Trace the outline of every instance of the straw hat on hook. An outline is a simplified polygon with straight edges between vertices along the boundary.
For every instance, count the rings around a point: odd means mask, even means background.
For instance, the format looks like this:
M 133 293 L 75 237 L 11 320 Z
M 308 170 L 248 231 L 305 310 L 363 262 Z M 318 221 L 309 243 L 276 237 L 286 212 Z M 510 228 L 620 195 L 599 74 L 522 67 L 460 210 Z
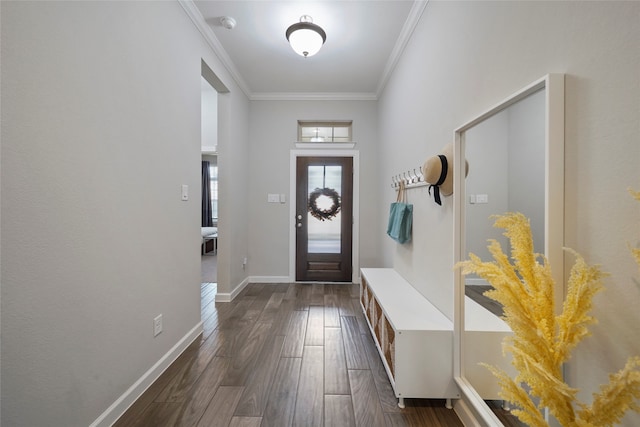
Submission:
M 441 206 L 440 195 L 447 196 L 453 194 L 453 179 L 454 173 L 453 169 L 454 165 L 453 144 L 450 143 L 443 147 L 440 154 L 428 158 L 424 164 L 423 169 L 425 181 L 429 184 L 429 192 L 434 188 L 434 200 Z M 469 167 L 468 163 L 465 159 L 465 176 L 467 176 Z

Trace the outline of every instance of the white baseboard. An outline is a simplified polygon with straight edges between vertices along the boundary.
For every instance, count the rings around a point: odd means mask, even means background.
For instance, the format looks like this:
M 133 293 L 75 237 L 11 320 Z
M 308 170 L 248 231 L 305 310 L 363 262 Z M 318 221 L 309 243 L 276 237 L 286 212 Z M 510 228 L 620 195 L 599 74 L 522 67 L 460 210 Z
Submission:
M 473 413 L 470 409 L 466 402 L 462 399 L 455 400 L 454 410 L 460 420 L 465 427 L 482 427 L 478 422 Z
M 250 276 L 233 289 L 231 293 L 223 293 L 217 292 L 215 302 L 230 302 L 250 283 L 290 283 L 289 276 Z
M 291 283 L 290 277 L 286 276 L 252 276 L 248 279 L 250 283 Z
M 113 425 L 126 411 L 159 377 L 184 351 L 203 331 L 203 323 L 200 322 L 181 339 L 159 360 L 104 412 L 89 426 L 92 427 L 107 427 Z
M 230 302 L 250 283 L 265 283 L 272 284 L 293 283 L 288 276 L 250 276 L 233 289 L 231 293 L 223 293 L 217 292 L 215 300 L 217 302 Z M 319 283 L 326 283 L 326 281 L 320 281 Z M 313 282 L 303 282 L 306 283 L 315 283 Z
M 230 302 L 231 300 L 231 294 L 229 293 L 222 293 L 218 292 L 215 296 L 215 302 Z
M 229 293 L 222 293 L 218 292 L 215 297 L 215 302 L 231 302 L 250 282 L 248 278 L 246 278 L 239 284 Z

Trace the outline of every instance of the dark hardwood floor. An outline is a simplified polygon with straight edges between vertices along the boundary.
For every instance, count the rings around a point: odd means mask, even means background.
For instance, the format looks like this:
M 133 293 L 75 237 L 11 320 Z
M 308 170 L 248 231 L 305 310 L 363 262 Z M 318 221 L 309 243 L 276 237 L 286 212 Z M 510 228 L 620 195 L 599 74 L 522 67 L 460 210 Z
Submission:
M 473 285 L 469 286 L 465 286 L 465 295 L 472 299 L 495 315 L 499 317 L 503 317 L 503 309 L 502 305 L 498 302 L 484 295 L 485 292 L 493 288 L 491 285 Z
M 202 316 L 205 331 L 161 376 L 114 425 L 118 427 L 129 426 L 273 426 L 277 427 L 298 426 L 432 426 L 463 426 L 454 411 L 445 408 L 445 400 L 406 399 L 406 409 L 400 409 L 360 308 L 357 284 L 249 284 L 232 303 L 215 303 L 215 283 L 203 283 L 202 288 Z
M 114 426 L 412 426 L 462 426 L 454 411 L 446 409 L 443 400 L 406 400 L 407 408 L 400 410 L 359 306 L 357 286 L 346 284 L 251 284 L 231 303 L 214 303 L 215 284 L 202 284 L 202 316 L 205 331 L 135 403 Z

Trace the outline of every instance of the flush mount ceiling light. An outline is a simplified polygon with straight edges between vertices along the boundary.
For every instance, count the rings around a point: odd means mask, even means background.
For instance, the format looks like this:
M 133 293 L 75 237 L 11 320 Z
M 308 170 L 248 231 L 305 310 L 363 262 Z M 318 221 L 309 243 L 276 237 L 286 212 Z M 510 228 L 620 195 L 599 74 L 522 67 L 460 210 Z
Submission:
M 313 19 L 308 15 L 304 15 L 300 18 L 300 22 L 291 25 L 286 31 L 286 37 L 295 52 L 302 56 L 307 57 L 315 55 L 320 49 L 326 40 L 326 33 L 321 27 L 313 23 Z

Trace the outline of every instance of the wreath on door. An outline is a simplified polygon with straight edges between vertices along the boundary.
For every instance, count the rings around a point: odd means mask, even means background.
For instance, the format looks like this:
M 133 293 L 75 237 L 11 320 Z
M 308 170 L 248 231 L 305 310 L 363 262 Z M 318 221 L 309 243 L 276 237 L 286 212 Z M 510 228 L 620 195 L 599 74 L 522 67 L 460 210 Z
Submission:
M 332 219 L 340 212 L 341 206 L 341 197 L 335 189 L 324 187 L 326 188 L 317 188 L 310 193 L 308 203 L 308 209 L 311 215 L 317 219 L 323 221 Z M 318 205 L 318 201 L 321 197 L 325 197 L 330 200 L 330 204 L 327 208 L 325 202 L 321 202 L 321 206 Z

